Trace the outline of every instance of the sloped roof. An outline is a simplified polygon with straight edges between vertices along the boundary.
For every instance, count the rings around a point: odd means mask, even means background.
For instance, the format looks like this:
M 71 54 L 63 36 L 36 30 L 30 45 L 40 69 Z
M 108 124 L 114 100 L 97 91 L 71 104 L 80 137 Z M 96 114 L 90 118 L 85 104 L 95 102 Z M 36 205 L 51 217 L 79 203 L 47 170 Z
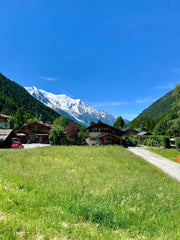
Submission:
M 11 129 L 0 129 L 0 141 L 5 141 L 10 134 L 13 130 Z
M 101 138 L 102 138 L 108 135 L 109 135 L 116 138 L 121 139 L 121 137 L 114 134 L 108 133 L 106 133 L 98 137 Z
M 141 136 L 149 134 L 148 132 L 141 132 L 137 134 L 137 136 Z
M 0 114 L 0 117 L 6 118 L 10 118 L 11 117 L 3 114 Z
M 102 127 L 106 127 L 111 128 L 111 129 L 116 131 L 117 132 L 121 134 L 125 134 L 124 133 L 122 130 L 115 128 L 114 127 L 104 123 L 100 121 L 99 122 L 91 126 L 87 127 L 88 130 L 92 129 L 90 128 L 94 128 L 97 127 L 95 128 Z M 106 132 L 106 130 L 102 130 L 105 132 Z
M 53 125 L 47 124 L 49 123 L 37 122 L 34 122 L 30 123 L 26 123 L 21 127 L 19 128 L 22 129 L 27 126 L 35 124 L 40 125 L 45 127 L 52 128 Z
M 129 128 L 125 128 L 121 130 L 124 131 L 124 132 L 130 130 L 132 130 L 138 132 L 140 131 L 137 129 Z

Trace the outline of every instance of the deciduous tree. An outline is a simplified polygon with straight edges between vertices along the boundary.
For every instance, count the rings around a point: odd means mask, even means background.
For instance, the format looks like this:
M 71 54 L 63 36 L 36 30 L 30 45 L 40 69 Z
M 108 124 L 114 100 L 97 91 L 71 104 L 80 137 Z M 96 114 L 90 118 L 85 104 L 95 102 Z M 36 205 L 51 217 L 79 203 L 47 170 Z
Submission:
M 55 120 L 53 123 L 53 125 L 57 128 L 61 128 L 65 129 L 66 125 L 67 127 L 68 122 L 69 122 L 67 118 L 63 116 L 61 116 L 56 119 Z
M 83 145 L 86 144 L 86 139 L 88 138 L 89 134 L 89 132 L 87 128 L 83 125 L 82 125 L 80 130 L 78 134 L 79 142 L 79 143 Z
M 51 129 L 49 136 L 49 141 L 51 145 L 68 145 L 69 142 L 67 138 L 66 134 L 62 128 L 53 128 L 55 129 Z
M 71 121 L 72 122 L 69 122 L 65 129 L 65 131 L 69 140 L 70 140 L 71 144 L 77 144 L 78 142 L 78 137 L 79 127 L 75 122 Z

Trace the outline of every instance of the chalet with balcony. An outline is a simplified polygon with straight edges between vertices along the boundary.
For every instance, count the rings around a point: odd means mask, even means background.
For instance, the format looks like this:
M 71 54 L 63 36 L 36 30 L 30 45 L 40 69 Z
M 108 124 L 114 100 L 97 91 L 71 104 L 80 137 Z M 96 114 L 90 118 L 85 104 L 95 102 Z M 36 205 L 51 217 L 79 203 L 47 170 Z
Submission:
M 16 133 L 18 137 L 21 141 L 23 143 L 48 143 L 49 141 L 49 135 L 51 128 L 52 130 L 52 125 L 46 124 L 47 123 L 38 122 L 34 122 L 29 124 L 24 124 L 20 129 L 16 131 Z
M 124 133 L 120 130 L 106 124 L 100 121 L 98 123 L 92 126 L 90 126 L 87 128 L 89 131 L 89 136 L 86 140 L 87 144 L 90 145 L 103 145 L 110 144 L 112 145 L 117 144 L 122 145 L 122 137 Z

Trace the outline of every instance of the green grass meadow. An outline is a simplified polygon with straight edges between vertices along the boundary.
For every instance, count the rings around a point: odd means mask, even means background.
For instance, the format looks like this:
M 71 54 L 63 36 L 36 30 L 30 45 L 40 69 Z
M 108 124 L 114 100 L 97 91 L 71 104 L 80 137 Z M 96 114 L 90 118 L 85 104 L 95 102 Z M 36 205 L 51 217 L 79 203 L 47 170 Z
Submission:
M 143 239 L 166 240 L 180 239 L 180 183 L 165 174 L 158 169 L 127 150 L 119 146 L 96 146 L 90 147 L 64 146 L 56 147 L 52 146 L 50 147 L 31 149 L 18 149 L 0 150 L 0 240 L 28 239 L 40 240 L 97 239 L 104 239 L 108 240 L 115 239 L 136 240 Z
M 169 149 L 162 149 L 155 147 L 148 147 L 148 149 L 146 149 L 157 154 L 161 156 L 169 159 L 173 161 L 177 162 L 177 155 L 180 155 L 180 151 L 177 151 L 179 150 L 173 148 Z

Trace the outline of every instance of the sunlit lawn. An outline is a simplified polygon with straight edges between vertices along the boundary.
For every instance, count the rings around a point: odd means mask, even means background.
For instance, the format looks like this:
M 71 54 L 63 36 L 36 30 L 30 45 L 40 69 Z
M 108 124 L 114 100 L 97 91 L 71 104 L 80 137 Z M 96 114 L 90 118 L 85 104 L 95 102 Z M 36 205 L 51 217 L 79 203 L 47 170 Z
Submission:
M 176 149 L 170 148 L 172 149 L 162 149 L 154 147 L 148 147 L 148 149 L 146 149 L 162 156 L 163 157 L 167 158 L 176 162 L 177 162 L 177 155 L 180 155 L 180 151 L 179 151 Z
M 124 148 L 117 146 L 77 147 L 51 147 L 31 149 L 18 149 L 0 150 L 0 239 L 4 240 L 23 239 L 66 239 L 137 239 L 160 239 L 165 240 L 180 239 L 180 183 L 160 171 L 156 168 Z

